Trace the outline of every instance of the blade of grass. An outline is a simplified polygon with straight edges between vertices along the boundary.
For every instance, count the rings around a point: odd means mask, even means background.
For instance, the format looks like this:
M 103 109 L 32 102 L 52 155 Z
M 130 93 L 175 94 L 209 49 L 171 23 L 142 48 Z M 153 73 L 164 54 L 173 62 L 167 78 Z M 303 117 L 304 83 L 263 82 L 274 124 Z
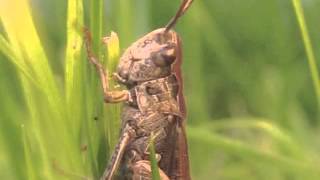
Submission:
M 151 134 L 149 144 L 150 159 L 151 165 L 152 176 L 152 180 L 160 180 L 160 177 L 158 165 L 157 163 L 155 150 L 154 143 L 154 139 L 153 134 Z
M 287 155 L 286 153 L 287 156 L 290 151 L 290 155 L 294 155 L 295 158 L 299 158 L 301 159 L 305 158 L 302 147 L 294 141 L 291 134 L 286 133 L 285 131 L 279 128 L 275 125 L 271 123 L 272 121 L 268 119 L 258 118 L 244 118 L 246 119 L 238 118 L 234 118 L 230 119 L 222 119 L 218 121 L 214 121 L 209 123 L 206 123 L 206 127 L 213 130 L 218 132 L 220 130 L 243 130 L 247 132 L 251 129 L 260 131 L 258 133 L 262 132 L 271 137 L 271 138 L 274 142 L 274 144 L 277 143 L 277 145 L 281 145 L 281 147 L 285 148 Z
M 106 130 L 108 141 L 109 147 L 111 148 L 115 147 L 117 139 L 118 139 L 119 133 L 118 129 L 120 128 L 120 105 L 112 104 L 114 105 L 109 106 L 107 104 L 107 108 L 105 112 L 108 115 L 106 123 Z M 115 32 L 111 32 L 111 36 L 106 39 L 104 39 L 104 43 L 106 43 L 107 47 L 107 52 L 108 56 L 106 66 L 107 72 L 110 77 L 111 73 L 115 71 L 119 57 L 120 49 L 119 44 L 119 40 L 118 36 Z M 109 79 L 109 84 L 111 91 L 116 84 L 115 80 Z
M 95 1 L 90 1 L 90 29 L 92 33 L 93 43 L 93 48 L 95 53 L 99 53 L 100 56 L 100 49 L 101 43 L 100 39 L 102 36 L 103 19 L 104 5 L 104 1 L 102 0 L 97 0 Z
M 114 17 L 118 18 L 117 19 L 116 23 L 117 31 L 120 37 L 121 37 L 120 42 L 122 46 L 127 47 L 129 44 L 133 42 L 134 34 L 133 30 L 132 30 L 134 26 L 133 21 L 134 13 L 132 13 L 136 10 L 133 10 L 134 6 L 134 2 L 130 0 L 122 0 L 120 1 L 115 1 L 115 6 Z
M 272 121 L 268 119 L 258 118 L 244 118 L 246 119 L 238 118 L 234 118 L 230 119 L 222 119 L 218 121 L 211 122 L 207 124 L 210 128 L 219 130 L 220 129 L 229 129 L 233 128 L 240 129 L 246 128 L 244 129 L 252 128 L 260 130 L 258 131 L 263 131 L 279 141 L 280 141 L 287 144 L 292 144 L 293 140 L 290 136 L 285 133 L 280 129 L 274 125 L 269 122 L 273 122 Z
M 63 110 L 61 104 L 62 102 L 61 95 L 58 90 L 52 71 L 49 66 L 48 60 L 43 49 L 32 19 L 29 5 L 26 0 L 20 1 L 14 0 L 9 2 L 0 4 L 0 16 L 5 29 L 9 39 L 12 49 L 19 60 L 25 60 L 25 66 L 30 65 L 29 67 L 38 81 L 44 92 L 48 95 L 49 107 L 62 119 Z M 21 31 L 21 27 L 25 27 L 23 31 Z
M 8 36 L 11 48 L 18 60 L 23 60 L 25 65 L 30 68 L 35 79 L 39 82 L 40 90 L 34 87 L 22 73 L 21 77 L 24 93 L 26 99 L 29 112 L 31 119 L 25 118 L 26 124 L 29 123 L 34 127 L 30 128 L 38 132 L 39 138 L 33 137 L 32 141 L 39 145 L 40 149 L 39 152 L 41 159 L 43 162 L 43 167 L 39 167 L 38 172 L 43 172 L 46 179 L 56 179 L 53 175 L 51 167 L 52 165 L 51 158 L 57 159 L 68 168 L 75 166 L 73 154 L 75 151 L 72 145 L 74 140 L 69 132 L 68 126 L 65 125 L 65 114 L 63 97 L 59 89 L 45 53 L 39 37 L 34 25 L 28 0 L 14 0 L 9 2 L 4 3 L 1 0 L 0 9 L 0 14 L 3 26 Z M 63 147 L 65 151 L 58 151 Z M 21 31 L 21 27 L 23 27 L 23 31 Z
M 69 0 L 68 2 L 68 6 L 67 29 L 67 38 L 66 55 L 65 59 L 66 63 L 66 81 L 65 81 L 67 105 L 70 106 L 72 101 L 71 98 L 73 96 L 75 88 L 78 88 L 73 84 L 77 82 L 75 82 L 75 71 L 79 71 L 79 67 L 77 70 L 76 63 L 81 63 L 81 51 L 83 39 L 81 31 L 83 27 L 83 12 L 82 1 L 76 0 Z
M 0 96 L 1 102 L 5 105 L 0 107 L 0 112 L 1 116 L 0 121 L 0 170 L 0 179 L 22 179 L 27 176 L 26 171 L 23 150 L 23 144 L 20 125 L 16 120 L 26 118 L 24 113 L 22 113 L 21 109 L 16 108 L 23 102 L 16 102 L 12 96 L 9 96 L 9 94 L 15 91 L 9 87 L 12 82 L 15 78 L 7 75 L 15 74 L 9 71 L 13 69 L 8 67 L 4 62 L 0 60 L 0 82 L 2 82 L 0 88 Z
M 118 34 L 112 31 L 110 37 L 106 39 L 105 43 L 107 44 L 108 61 L 107 64 L 108 71 L 113 72 L 117 69 L 116 68 L 118 62 L 120 51 L 119 39 Z
M 105 110 L 104 106 L 101 82 L 97 73 L 94 67 L 88 64 L 87 66 L 90 67 L 90 74 L 88 74 L 88 78 L 89 86 L 87 86 L 88 95 L 87 99 L 88 118 L 93 119 L 97 119 L 94 124 L 90 122 L 87 122 L 88 139 L 89 143 L 97 143 L 97 146 L 92 150 L 92 157 L 97 163 L 95 175 L 98 177 L 100 177 L 105 168 L 106 162 L 111 151 L 109 151 L 110 148 L 108 138 L 106 137 L 109 132 L 107 130 L 106 123 L 109 119 L 109 114 L 105 117 L 106 113 L 103 111 Z M 104 2 L 106 1 L 100 0 L 90 1 L 90 9 L 89 16 L 90 26 L 90 30 L 92 34 L 92 43 L 93 50 L 99 60 L 103 62 L 100 63 L 104 64 L 103 60 L 103 54 L 101 46 L 102 45 L 101 41 L 104 24 Z M 102 138 L 99 139 L 91 135 L 96 133 Z M 97 132 L 97 127 L 100 129 Z M 116 129 L 111 129 L 114 131 Z
M 46 145 L 46 138 L 49 136 L 43 134 L 43 123 L 38 119 L 41 119 L 37 106 L 38 106 L 34 94 L 36 93 L 35 92 L 31 90 L 33 89 L 31 84 L 29 82 L 25 77 L 21 77 L 21 79 L 24 89 L 24 93 L 28 95 L 25 98 L 26 102 L 29 112 L 30 120 L 23 123 L 28 123 L 28 124 L 33 132 L 33 137 L 32 141 L 36 142 L 37 146 L 37 150 L 38 155 L 41 160 L 43 165 L 40 168 L 44 177 L 48 178 L 49 179 L 53 179 L 52 177 L 51 164 L 48 155 L 50 151 Z M 29 157 L 25 157 L 26 161 Z M 48 130 L 46 133 L 50 133 Z M 36 167 L 38 168 L 37 171 L 40 167 Z
M 84 103 L 84 99 L 82 90 L 82 86 L 85 82 L 83 76 L 82 77 L 84 63 L 81 52 L 82 48 L 83 40 L 82 34 L 83 24 L 83 5 L 81 0 L 69 0 L 67 8 L 67 17 L 66 22 L 67 32 L 66 36 L 67 40 L 66 48 L 65 63 L 65 89 L 67 113 L 67 119 L 66 124 L 71 132 L 72 137 L 70 137 L 71 142 L 74 152 L 73 161 L 75 161 L 73 169 L 77 170 L 77 172 L 83 173 L 84 169 L 84 164 L 81 158 L 81 154 L 77 153 L 81 142 L 75 140 L 79 138 L 79 134 L 81 129 L 81 124 L 85 116 L 85 110 L 83 105 Z M 90 168 L 87 168 L 88 174 L 92 175 Z
M 0 52 L 1 52 L 9 58 L 18 69 L 26 76 L 30 79 L 30 81 L 34 83 L 34 85 L 38 86 L 38 82 L 35 80 L 31 74 L 31 70 L 25 65 L 23 60 L 19 59 L 18 58 L 15 54 L 13 50 L 12 50 L 10 45 L 4 37 L 0 34 Z
M 266 152 L 262 150 L 259 150 L 235 140 L 221 136 L 215 134 L 204 128 L 194 127 L 189 126 L 188 131 L 188 137 L 192 140 L 206 144 L 206 147 L 212 149 L 220 149 L 227 153 L 234 154 L 245 159 L 267 163 L 273 166 L 276 166 L 281 169 L 287 171 L 291 173 L 300 173 L 308 175 L 315 177 L 320 178 L 320 174 L 318 168 L 312 164 L 307 162 L 303 162 L 297 161 L 293 159 L 281 156 L 274 153 Z
M 0 145 L 1 149 L 0 158 L 0 171 L 1 173 L 0 177 L 4 179 L 19 179 L 19 175 L 21 179 L 21 177 L 22 173 L 18 173 L 13 167 L 17 167 L 15 163 L 15 165 L 13 165 L 12 156 L 10 155 L 11 151 L 9 150 L 8 143 L 4 140 L 3 136 L 3 132 L 1 132 L 0 135 Z
M 299 24 L 300 29 L 306 52 L 309 66 L 311 75 L 313 82 L 314 87 L 315 89 L 315 93 L 317 97 L 318 109 L 320 106 L 320 84 L 319 73 L 317 67 L 316 61 L 313 49 L 311 40 L 309 35 L 307 26 L 305 20 L 303 9 L 300 0 L 292 0 L 292 2 L 295 12 L 297 20 Z
M 35 176 L 36 178 L 35 172 L 36 172 L 32 162 L 32 157 L 30 152 L 30 148 L 29 144 L 27 140 L 27 135 L 26 130 L 24 125 L 21 125 L 23 142 L 24 151 L 26 166 L 27 171 L 28 179 L 36 179 Z

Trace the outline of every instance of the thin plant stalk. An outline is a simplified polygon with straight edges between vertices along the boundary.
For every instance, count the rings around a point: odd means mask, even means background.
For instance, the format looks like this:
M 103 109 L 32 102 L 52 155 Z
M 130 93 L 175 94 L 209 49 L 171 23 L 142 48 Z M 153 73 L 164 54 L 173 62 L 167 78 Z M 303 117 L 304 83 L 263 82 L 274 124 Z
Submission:
M 313 83 L 315 90 L 315 94 L 316 92 L 318 106 L 320 107 L 320 86 L 319 73 L 317 67 L 316 60 L 313 49 L 312 43 L 309 35 L 307 26 L 305 21 L 304 12 L 300 0 L 292 0 L 292 2 L 295 12 L 297 20 L 298 21 L 302 37 L 304 44 L 310 70 L 311 75 L 312 77 Z

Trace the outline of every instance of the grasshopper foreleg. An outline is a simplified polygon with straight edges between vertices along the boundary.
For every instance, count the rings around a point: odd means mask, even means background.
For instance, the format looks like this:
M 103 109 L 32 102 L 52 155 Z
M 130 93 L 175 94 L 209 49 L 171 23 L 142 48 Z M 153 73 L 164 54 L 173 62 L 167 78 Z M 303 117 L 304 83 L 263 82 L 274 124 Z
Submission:
M 101 81 L 104 94 L 104 101 L 107 103 L 116 103 L 126 101 L 129 99 L 129 91 L 127 90 L 110 91 L 108 79 L 108 72 L 107 72 L 94 54 L 92 50 L 91 41 L 91 36 L 90 32 L 86 29 L 84 30 L 85 36 L 85 44 L 89 62 L 94 65 L 99 74 Z

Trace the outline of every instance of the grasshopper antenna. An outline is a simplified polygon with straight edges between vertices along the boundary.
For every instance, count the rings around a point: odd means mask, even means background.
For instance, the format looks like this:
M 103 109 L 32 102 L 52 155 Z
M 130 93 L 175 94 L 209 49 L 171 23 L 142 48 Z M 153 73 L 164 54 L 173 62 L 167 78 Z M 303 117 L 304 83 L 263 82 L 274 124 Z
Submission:
M 191 5 L 193 1 L 194 0 L 183 0 L 176 14 L 169 22 L 165 27 L 165 32 L 167 32 L 174 27 L 177 21 L 187 10 Z

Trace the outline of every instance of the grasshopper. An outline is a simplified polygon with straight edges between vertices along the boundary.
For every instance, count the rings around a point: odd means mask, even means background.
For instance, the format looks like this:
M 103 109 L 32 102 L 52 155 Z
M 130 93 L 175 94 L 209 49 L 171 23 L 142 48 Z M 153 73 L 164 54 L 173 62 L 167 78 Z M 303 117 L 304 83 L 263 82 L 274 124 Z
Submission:
M 121 57 L 116 72 L 111 75 L 118 82 L 126 86 L 127 90 L 110 90 L 108 83 L 108 74 L 92 51 L 90 34 L 88 30 L 85 31 L 85 43 L 89 61 L 94 65 L 100 76 L 104 97 L 105 103 L 115 103 L 124 102 L 121 118 L 122 122 L 120 137 L 114 152 L 102 177 L 101 180 L 122 179 L 145 180 L 151 180 L 151 163 L 149 159 L 148 147 L 150 142 L 150 137 L 155 134 L 154 141 L 154 145 L 159 168 L 159 172 L 161 180 L 190 180 L 188 153 L 185 126 L 186 109 L 183 94 L 183 85 L 181 73 L 182 54 L 181 45 L 181 40 L 177 33 L 172 30 L 180 17 L 184 14 L 191 4 L 193 0 L 183 0 L 176 14 L 164 28 L 157 29 L 147 34 L 135 42 L 128 48 L 125 51 Z

